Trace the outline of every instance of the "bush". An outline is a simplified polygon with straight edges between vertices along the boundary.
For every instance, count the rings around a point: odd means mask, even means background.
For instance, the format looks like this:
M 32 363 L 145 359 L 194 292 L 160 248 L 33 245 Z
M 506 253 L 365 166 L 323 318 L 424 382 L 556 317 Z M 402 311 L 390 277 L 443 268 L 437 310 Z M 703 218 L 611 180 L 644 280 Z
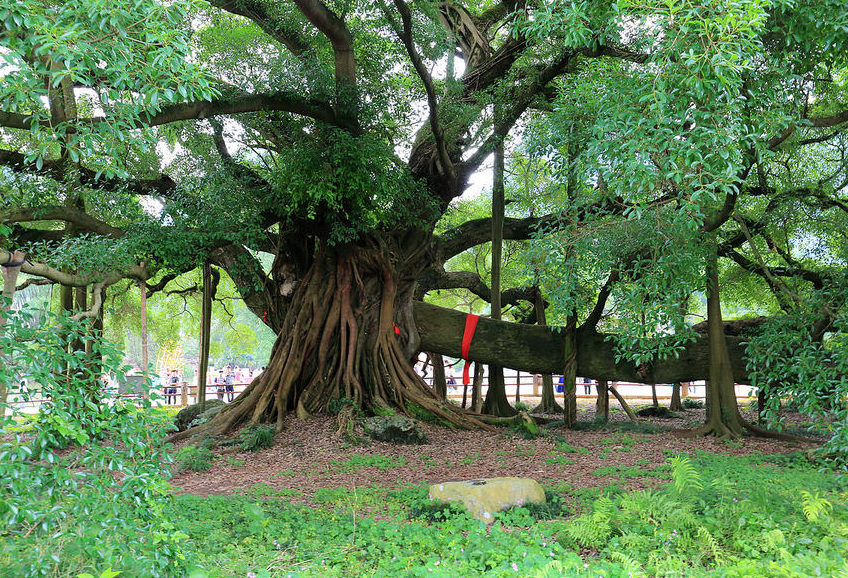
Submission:
M 261 424 L 247 427 L 241 430 L 239 434 L 239 440 L 241 449 L 253 452 L 263 449 L 269 448 L 274 444 L 275 428 L 270 425 Z
M 132 577 L 169 577 L 181 575 L 186 564 L 181 544 L 186 535 L 176 530 L 167 515 L 171 502 L 167 453 L 161 428 L 148 398 L 103 400 L 100 377 L 107 373 L 124 386 L 126 367 L 121 366 L 122 352 L 91 329 L 90 324 L 52 315 L 37 325 L 26 310 L 10 313 L 0 335 L 0 349 L 4 354 L 4 363 L 0 364 L 0 382 L 11 384 L 9 399 L 26 403 L 33 393 L 17 387 L 19 374 L 42 387 L 36 395 L 44 400 L 30 431 L 21 432 L 16 422 L 19 412 L 17 403 L 6 404 L 6 416 L 0 419 L 0 478 L 5 482 L 0 494 L 0 577 L 74 576 L 110 568 Z M 65 350 L 68 343 L 75 340 L 87 341 L 93 354 Z M 55 451 L 68 446 L 75 448 L 70 452 Z
M 177 474 L 189 471 L 196 472 L 205 472 L 210 470 L 212 461 L 215 457 L 209 448 L 189 445 L 178 450 L 174 456 L 174 470 Z
M 700 400 L 695 399 L 687 397 L 682 400 L 681 404 L 684 409 L 702 409 L 705 407 L 704 403 Z

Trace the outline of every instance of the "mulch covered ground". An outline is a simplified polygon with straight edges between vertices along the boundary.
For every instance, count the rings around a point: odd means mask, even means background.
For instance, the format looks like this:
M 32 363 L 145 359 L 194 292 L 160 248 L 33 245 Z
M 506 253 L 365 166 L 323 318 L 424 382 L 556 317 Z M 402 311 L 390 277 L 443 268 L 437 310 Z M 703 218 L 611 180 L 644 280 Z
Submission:
M 557 435 L 525 440 L 509 432 L 460 431 L 423 424 L 429 439 L 428 444 L 407 446 L 373 441 L 367 446 L 353 446 L 337 435 L 334 417 L 322 416 L 303 421 L 290 416 L 282 433 L 278 434 L 272 448 L 255 452 L 224 450 L 208 472 L 181 474 L 171 481 L 177 492 L 201 495 L 243 493 L 260 483 L 264 492 L 277 492 L 294 497 L 293 501 L 308 501 L 318 488 L 399 487 L 407 483 L 418 484 L 501 476 L 530 477 L 544 484 L 567 483 L 572 489 L 605 486 L 614 480 L 630 490 L 660 483 L 656 478 L 619 478 L 614 467 L 636 467 L 648 470 L 664 464 L 670 452 L 691 452 L 701 450 L 729 455 L 771 454 L 805 450 L 812 447 L 763 438 L 746 437 L 739 441 L 727 442 L 709 438 L 683 438 L 671 432 L 653 433 L 606 431 L 572 431 L 554 428 Z M 674 428 L 691 428 L 703 422 L 704 410 L 685 410 L 673 419 L 648 418 L 645 422 Z M 579 421 L 591 421 L 594 417 L 593 406 L 580 407 Z M 613 410 L 611 418 L 618 421 L 627 420 L 623 413 Z

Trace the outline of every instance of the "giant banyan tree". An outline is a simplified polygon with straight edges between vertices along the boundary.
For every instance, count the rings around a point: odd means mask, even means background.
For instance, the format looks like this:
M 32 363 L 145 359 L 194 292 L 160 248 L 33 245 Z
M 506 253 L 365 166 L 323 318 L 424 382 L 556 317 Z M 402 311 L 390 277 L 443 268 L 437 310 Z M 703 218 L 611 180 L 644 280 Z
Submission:
M 0 81 L 2 262 L 21 250 L 29 256 L 20 271 L 68 288 L 90 287 L 91 297 L 64 300 L 85 315 L 102 315 L 103 291 L 128 279 L 145 284 L 151 294 L 207 261 L 229 273 L 246 305 L 279 335 L 266 371 L 207 427 L 221 432 L 242 424 L 326 411 L 334 399 L 347 398 L 366 410 L 415 404 L 460 427 L 481 424 L 477 416 L 444 406 L 411 368 L 418 350 L 460 356 L 465 315 L 422 302 L 429 291 L 462 288 L 489 301 L 492 290 L 477 272 L 451 270 L 447 261 L 492 239 L 492 218 L 475 218 L 446 228 L 443 219 L 499 146 L 518 158 L 536 144 L 551 195 L 533 212 L 505 218 L 500 233 L 507 240 L 549 239 L 567 248 L 539 262 L 537 284 L 500 290 L 502 303 L 533 303 L 539 290 L 555 295 L 575 326 L 576 355 L 564 356 L 566 331 L 481 319 L 468 357 L 528 371 L 561 372 L 567 362 L 594 379 L 672 382 L 709 378 L 711 359 L 707 335 L 694 336 L 649 363 L 623 356 L 604 332 L 623 327 L 609 322 L 640 286 L 641 303 L 671 303 L 683 317 L 686 297 L 708 290 L 709 254 L 717 255 L 729 285 L 734 267 L 779 315 L 803 301 L 805 293 L 833 285 L 841 271 L 793 252 L 791 245 L 804 225 L 798 205 L 816 213 L 823 223 L 809 238 L 832 240 L 828 219 L 845 210 L 844 190 L 846 105 L 844 10 L 826 3 L 793 8 L 781 1 L 758 7 L 732 0 L 688 4 L 599 2 L 335 2 L 316 0 L 231 0 L 113 3 L 85 0 L 57 3 L 25 0 L 0 8 L 0 39 L 9 67 Z M 730 368 L 739 383 L 748 380 L 740 338 L 726 336 Z M 590 269 L 570 269 L 559 283 L 551 259 L 573 264 L 593 250 Z M 817 312 L 825 327 L 838 310 L 825 307 Z M 809 157 L 833 152 L 810 173 Z M 658 274 L 683 270 L 678 280 Z

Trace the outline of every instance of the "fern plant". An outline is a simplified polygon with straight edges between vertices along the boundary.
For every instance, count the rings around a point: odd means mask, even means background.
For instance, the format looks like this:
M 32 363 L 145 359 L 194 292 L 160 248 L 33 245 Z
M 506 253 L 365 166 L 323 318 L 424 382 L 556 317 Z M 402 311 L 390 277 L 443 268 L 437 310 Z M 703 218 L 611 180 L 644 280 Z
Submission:
M 689 457 L 679 455 L 671 458 L 669 461 L 672 468 L 672 478 L 674 487 L 679 495 L 683 495 L 691 490 L 698 491 L 703 489 L 702 477 Z
M 822 497 L 817 492 L 814 494 L 802 489 L 801 493 L 802 499 L 802 511 L 807 520 L 813 522 L 817 521 L 821 518 L 828 518 L 834 506 L 829 501 Z

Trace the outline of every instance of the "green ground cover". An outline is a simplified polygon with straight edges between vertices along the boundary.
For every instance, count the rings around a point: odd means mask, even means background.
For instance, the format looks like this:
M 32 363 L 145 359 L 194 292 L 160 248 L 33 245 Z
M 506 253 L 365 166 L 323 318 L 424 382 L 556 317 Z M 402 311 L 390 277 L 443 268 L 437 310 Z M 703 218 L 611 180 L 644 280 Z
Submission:
M 737 457 L 698 453 L 692 456 L 673 456 L 661 472 L 672 481 L 659 490 L 622 491 L 618 485 L 573 491 L 565 484 L 547 490 L 557 507 L 530 509 L 520 508 L 504 513 L 488 528 L 456 508 L 431 504 L 425 486 L 320 489 L 311 506 L 293 505 L 288 494 L 256 491 L 242 496 L 174 496 L 166 498 L 175 533 L 185 534 L 178 559 L 163 575 L 220 578 L 240 577 L 427 576 L 637 577 L 641 576 L 766 577 L 848 576 L 848 510 L 845 478 L 820 469 L 802 455 Z M 5 534 L 0 557 L 0 577 L 16 577 L 24 561 L 55 559 L 53 576 L 98 575 L 106 570 L 121 571 L 118 576 L 156 576 L 128 560 L 126 551 L 110 557 L 107 546 L 125 539 L 118 527 L 112 534 L 103 534 L 101 547 L 92 540 L 79 544 L 42 534 Z M 147 560 L 158 543 L 133 536 L 135 546 Z M 657 477 L 657 471 L 632 468 L 617 475 Z M 63 527 L 74 525 L 73 517 L 66 517 Z M 123 504 L 128 516 L 133 504 Z

